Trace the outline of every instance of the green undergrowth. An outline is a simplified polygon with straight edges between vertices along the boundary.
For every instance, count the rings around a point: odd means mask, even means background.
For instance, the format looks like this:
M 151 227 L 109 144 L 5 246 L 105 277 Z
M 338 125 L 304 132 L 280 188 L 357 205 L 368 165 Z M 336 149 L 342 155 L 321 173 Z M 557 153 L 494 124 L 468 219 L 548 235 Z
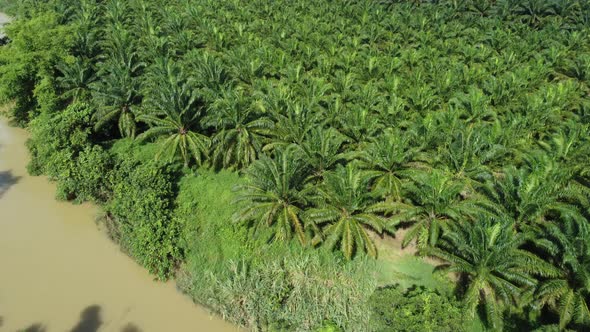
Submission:
M 279 243 L 267 244 L 265 233 L 254 235 L 244 226 L 232 222 L 232 216 L 239 207 L 234 204 L 235 194 L 233 188 L 244 181 L 237 173 L 226 171 L 217 173 L 200 169 L 196 174 L 187 175 L 180 180 L 176 216 L 185 222 L 186 261 L 178 278 L 179 286 L 197 302 L 206 306 L 237 324 L 250 326 L 255 329 L 283 331 L 306 331 L 320 329 L 327 331 L 336 327 L 346 330 L 361 330 L 370 324 L 367 313 L 368 298 L 375 286 L 374 262 L 361 258 L 347 264 L 343 259 L 336 260 L 330 252 L 301 247 L 293 243 L 287 246 Z
M 447 293 L 451 293 L 453 286 L 445 276 L 434 274 L 435 266 L 421 258 L 411 255 L 404 255 L 395 261 L 378 259 L 379 271 L 380 271 L 379 278 L 380 284 L 386 285 L 391 284 L 398 284 L 404 288 L 408 288 L 416 285 L 438 290 Z

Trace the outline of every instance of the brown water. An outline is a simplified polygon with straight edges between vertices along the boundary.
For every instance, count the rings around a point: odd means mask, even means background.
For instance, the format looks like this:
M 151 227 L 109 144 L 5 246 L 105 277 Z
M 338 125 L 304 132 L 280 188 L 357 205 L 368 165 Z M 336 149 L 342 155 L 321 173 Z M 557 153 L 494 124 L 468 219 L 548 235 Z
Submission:
M 97 209 L 91 205 L 76 205 L 54 201 L 55 186 L 42 177 L 28 177 L 25 168 L 29 156 L 24 145 L 27 136 L 25 131 L 9 127 L 4 120 L 0 119 L 0 331 L 29 331 L 40 332 L 61 331 L 84 332 L 107 331 L 163 331 L 238 331 L 235 327 L 211 316 L 177 291 L 172 283 L 165 284 L 154 282 L 151 276 L 124 254 L 98 230 L 94 222 Z

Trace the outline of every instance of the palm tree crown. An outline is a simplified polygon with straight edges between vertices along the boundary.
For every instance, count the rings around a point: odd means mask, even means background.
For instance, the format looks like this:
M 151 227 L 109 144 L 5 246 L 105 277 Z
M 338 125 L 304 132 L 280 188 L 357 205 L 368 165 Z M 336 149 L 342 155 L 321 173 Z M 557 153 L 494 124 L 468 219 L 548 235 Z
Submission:
M 275 158 L 271 158 L 264 155 L 247 169 L 248 184 L 238 187 L 239 195 L 235 203 L 243 203 L 244 207 L 233 217 L 239 222 L 252 223 L 258 228 L 264 227 L 271 228 L 274 234 L 274 239 L 281 240 L 289 240 L 294 234 L 302 244 L 307 243 L 306 226 L 301 217 L 302 209 L 307 204 L 307 199 L 303 189 L 303 181 L 307 175 L 303 162 L 297 158 L 293 152 L 293 147 L 284 149 L 277 149 Z
M 324 184 L 318 188 L 318 196 L 315 200 L 317 207 L 306 211 L 306 218 L 315 224 L 324 227 L 315 239 L 316 243 L 325 238 L 326 245 L 331 248 L 340 243 L 340 249 L 349 260 L 356 252 L 365 251 L 373 257 L 377 257 L 377 248 L 365 229 L 367 227 L 381 234 L 386 227 L 385 218 L 377 213 L 385 211 L 387 206 L 375 202 L 374 196 L 367 189 L 371 181 L 371 176 L 366 172 L 358 169 L 349 163 L 346 167 L 340 166 L 334 170 L 326 173 Z

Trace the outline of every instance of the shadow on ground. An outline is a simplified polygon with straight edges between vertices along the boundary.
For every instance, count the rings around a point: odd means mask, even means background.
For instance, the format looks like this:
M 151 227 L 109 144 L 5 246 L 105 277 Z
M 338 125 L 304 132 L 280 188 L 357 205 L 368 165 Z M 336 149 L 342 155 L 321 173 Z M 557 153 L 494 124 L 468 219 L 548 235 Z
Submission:
M 80 320 L 75 326 L 67 331 L 72 332 L 98 332 L 103 323 L 100 306 L 96 305 L 91 305 L 84 309 L 80 314 Z M 48 329 L 43 324 L 37 323 L 23 329 L 17 331 L 19 332 L 48 332 Z M 121 329 L 121 332 L 142 332 L 141 329 L 134 324 L 129 323 Z M 3 321 L 0 316 L 0 327 Z
M 15 177 L 12 173 L 12 171 L 0 171 L 0 198 L 14 185 L 19 181 L 21 177 Z

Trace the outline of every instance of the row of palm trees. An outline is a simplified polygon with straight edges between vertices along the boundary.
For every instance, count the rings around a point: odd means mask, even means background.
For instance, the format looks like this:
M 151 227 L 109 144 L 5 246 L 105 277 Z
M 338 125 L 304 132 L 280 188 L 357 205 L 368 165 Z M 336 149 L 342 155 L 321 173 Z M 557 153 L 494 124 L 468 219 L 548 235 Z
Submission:
M 590 83 L 587 5 L 581 1 L 500 1 L 485 3 L 476 1 L 404 2 L 351 1 L 345 7 L 329 2 L 287 1 L 238 3 L 234 1 L 178 0 L 165 4 L 147 0 L 88 0 L 71 3 L 63 12 L 63 21 L 76 26 L 76 45 L 72 50 L 72 60 L 56 68 L 62 96 L 66 102 L 90 102 L 94 107 L 95 132 L 105 146 L 122 137 L 161 146 L 155 158 L 178 162 L 188 168 L 200 166 L 244 171 L 249 183 L 239 187 L 235 219 L 271 236 L 272 241 L 296 241 L 306 246 L 327 246 L 349 259 L 365 253 L 377 257 L 374 235 L 392 235 L 400 228 L 409 228 L 402 245 L 416 244 L 422 254 L 440 258 L 446 263 L 440 268 L 455 273 L 470 313 L 484 308 L 491 326 L 499 328 L 503 312 L 529 310 L 532 316 L 549 311 L 558 314 L 559 328 L 588 326 L 588 219 L 590 215 L 590 126 Z

